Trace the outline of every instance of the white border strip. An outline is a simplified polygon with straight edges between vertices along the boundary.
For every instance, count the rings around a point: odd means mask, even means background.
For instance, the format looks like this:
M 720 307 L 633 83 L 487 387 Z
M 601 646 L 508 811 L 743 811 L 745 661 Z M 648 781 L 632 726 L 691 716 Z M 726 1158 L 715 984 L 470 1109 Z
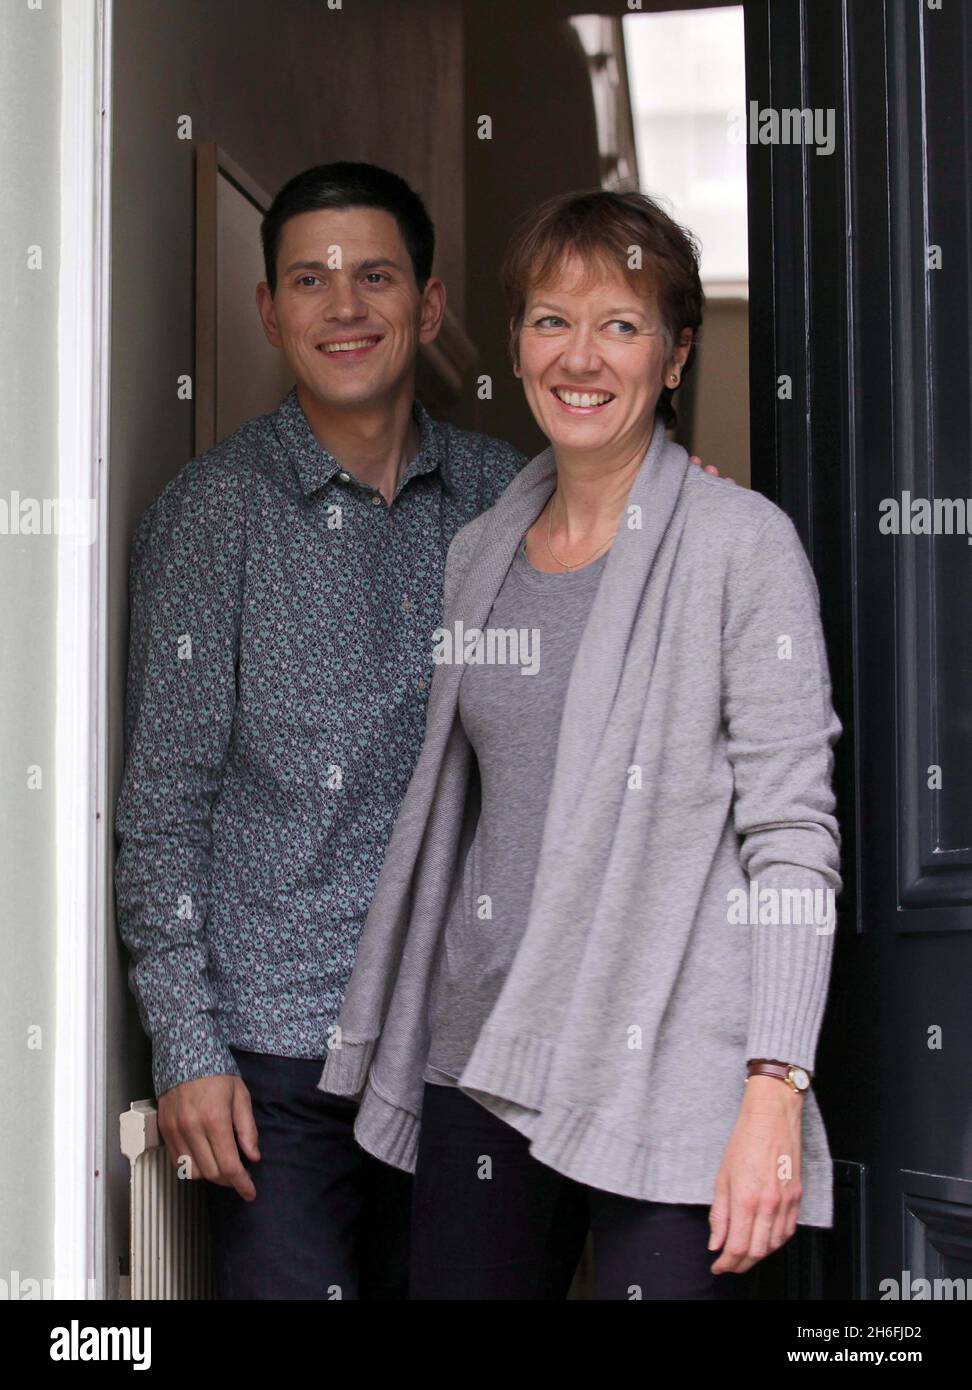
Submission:
M 58 307 L 58 501 L 92 507 L 94 540 L 61 534 L 57 544 L 56 695 L 56 1022 L 54 1080 L 54 1279 L 61 1296 L 105 1298 L 105 1006 L 107 818 L 105 814 L 107 679 L 106 675 L 107 473 L 109 381 L 111 0 L 73 0 L 61 6 L 60 255 Z

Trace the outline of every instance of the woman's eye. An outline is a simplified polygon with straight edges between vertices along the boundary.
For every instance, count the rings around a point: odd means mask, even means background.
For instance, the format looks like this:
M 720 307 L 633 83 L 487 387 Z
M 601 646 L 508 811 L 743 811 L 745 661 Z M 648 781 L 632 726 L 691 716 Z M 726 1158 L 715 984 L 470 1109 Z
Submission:
M 635 325 L 627 321 L 614 320 L 611 326 L 615 328 L 619 336 L 628 336 L 636 333 L 637 329 Z
M 533 326 L 536 327 L 556 327 L 563 326 L 565 321 L 557 315 L 547 315 L 535 320 Z

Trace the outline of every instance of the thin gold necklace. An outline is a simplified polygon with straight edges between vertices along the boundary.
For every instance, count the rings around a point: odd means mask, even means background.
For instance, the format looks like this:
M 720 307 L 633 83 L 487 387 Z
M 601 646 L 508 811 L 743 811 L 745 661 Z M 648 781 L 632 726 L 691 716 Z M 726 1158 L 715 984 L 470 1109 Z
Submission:
M 552 549 L 550 542 L 550 537 L 552 528 L 553 498 L 548 511 L 548 521 L 545 540 L 546 547 L 552 558 L 567 572 L 580 568 L 589 563 L 607 547 L 611 544 L 614 538 L 614 534 L 586 559 L 572 564 L 568 564 L 558 557 Z

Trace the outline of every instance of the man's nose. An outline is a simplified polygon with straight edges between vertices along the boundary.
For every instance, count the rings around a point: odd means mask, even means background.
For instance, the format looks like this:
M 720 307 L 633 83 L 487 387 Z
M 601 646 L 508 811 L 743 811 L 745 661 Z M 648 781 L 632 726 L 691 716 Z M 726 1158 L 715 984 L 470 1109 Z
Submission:
M 349 320 L 360 316 L 364 311 L 363 302 L 356 283 L 350 278 L 335 276 L 332 280 L 330 293 L 327 306 L 328 317 Z

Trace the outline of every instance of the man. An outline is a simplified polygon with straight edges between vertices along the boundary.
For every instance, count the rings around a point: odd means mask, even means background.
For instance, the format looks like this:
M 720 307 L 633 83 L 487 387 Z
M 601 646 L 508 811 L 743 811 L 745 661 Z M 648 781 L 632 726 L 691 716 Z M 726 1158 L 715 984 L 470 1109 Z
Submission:
M 327 1096 L 316 1087 L 392 826 L 421 748 L 446 550 L 456 530 L 493 503 L 527 460 L 506 443 L 431 420 L 414 395 L 418 348 L 436 337 L 445 308 L 445 287 L 432 273 L 434 232 L 423 203 L 401 178 L 371 165 L 338 163 L 305 171 L 282 188 L 262 224 L 266 277 L 256 294 L 266 336 L 287 358 L 297 384 L 275 413 L 255 419 L 183 469 L 143 517 L 133 544 L 126 763 L 116 818 L 118 927 L 132 954 L 130 980 L 152 1048 L 160 1131 L 172 1158 L 190 1178 L 205 1177 L 213 1230 L 217 1298 L 405 1298 L 410 1177 L 364 1154 L 352 1137 L 355 1102 Z

